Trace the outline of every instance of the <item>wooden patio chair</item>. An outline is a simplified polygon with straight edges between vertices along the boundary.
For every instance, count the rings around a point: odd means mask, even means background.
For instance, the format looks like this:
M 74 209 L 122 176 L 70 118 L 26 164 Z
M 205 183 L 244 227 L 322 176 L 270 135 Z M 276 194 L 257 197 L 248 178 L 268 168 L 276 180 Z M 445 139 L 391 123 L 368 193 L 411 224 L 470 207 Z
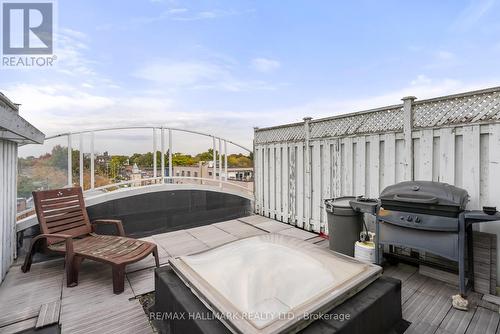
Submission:
M 81 187 L 75 187 L 61 189 L 35 192 L 33 194 L 36 212 L 42 233 L 32 240 L 29 252 L 22 267 L 22 271 L 26 272 L 30 270 L 33 255 L 36 251 L 40 242 L 44 242 L 45 249 L 51 252 L 65 254 L 65 265 L 68 287 L 76 286 L 78 282 L 78 273 L 83 260 L 88 259 L 112 265 L 113 287 L 114 294 L 118 294 L 124 291 L 125 265 L 139 261 L 152 253 L 155 259 L 156 267 L 159 267 L 157 244 L 126 237 L 121 220 L 100 219 L 90 222 L 85 206 Z M 110 224 L 116 227 L 119 236 L 94 234 L 95 227 L 100 224 Z

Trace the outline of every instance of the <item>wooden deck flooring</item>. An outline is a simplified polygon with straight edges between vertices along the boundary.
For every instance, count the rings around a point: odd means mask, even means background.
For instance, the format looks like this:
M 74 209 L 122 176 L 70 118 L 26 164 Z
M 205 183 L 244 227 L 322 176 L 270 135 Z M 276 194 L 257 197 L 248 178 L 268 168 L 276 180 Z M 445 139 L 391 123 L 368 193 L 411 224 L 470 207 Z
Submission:
M 15 333 L 41 323 L 60 322 L 62 333 L 152 333 L 153 329 L 148 320 L 137 297 L 154 290 L 154 259 L 150 257 L 127 267 L 125 290 L 121 295 L 112 294 L 111 267 L 87 260 L 83 263 L 78 286 L 73 288 L 66 288 L 62 259 L 33 264 L 31 271 L 25 274 L 21 272 L 19 264 L 14 265 L 10 270 L 5 280 L 0 286 L 0 333 Z M 454 286 L 420 275 L 416 267 L 402 264 L 385 268 L 384 274 L 402 280 L 402 292 L 403 318 L 412 323 L 405 333 L 437 333 L 441 334 L 462 333 L 496 333 L 500 334 L 498 306 L 482 300 L 482 295 L 472 292 L 468 299 L 472 305 L 468 312 L 458 311 L 452 308 L 450 298 L 458 290 Z M 277 233 L 296 237 L 326 248 L 329 242 L 315 234 L 260 216 L 251 216 L 243 218 L 190 229 L 155 235 L 144 239 L 155 242 L 159 245 L 160 264 L 166 265 L 170 256 L 190 254 L 228 242 L 251 236 L 269 233 Z

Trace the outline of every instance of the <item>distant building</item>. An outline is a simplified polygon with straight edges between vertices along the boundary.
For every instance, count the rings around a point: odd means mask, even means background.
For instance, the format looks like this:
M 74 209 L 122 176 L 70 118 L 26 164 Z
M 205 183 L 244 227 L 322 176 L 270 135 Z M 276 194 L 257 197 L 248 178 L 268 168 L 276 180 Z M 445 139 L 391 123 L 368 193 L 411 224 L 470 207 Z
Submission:
M 191 166 L 173 166 L 173 176 L 176 183 L 186 183 L 209 184 L 213 183 L 212 179 L 214 178 L 214 174 L 215 172 L 215 177 L 218 181 L 221 172 L 218 165 L 217 165 L 214 171 L 213 162 L 201 162 L 197 165 Z M 253 188 L 253 167 L 248 167 L 244 168 L 240 167 L 228 167 L 226 176 L 223 166 L 222 171 L 222 180 L 237 184 L 244 187 L 249 188 Z M 190 179 L 191 178 L 198 178 L 198 180 Z
M 134 164 L 131 171 L 130 178 L 131 181 L 138 181 L 136 182 L 131 182 L 131 186 L 133 187 L 136 186 L 141 186 L 142 184 L 141 179 L 142 181 L 142 176 L 141 171 L 138 167 L 136 163 L 134 163 Z

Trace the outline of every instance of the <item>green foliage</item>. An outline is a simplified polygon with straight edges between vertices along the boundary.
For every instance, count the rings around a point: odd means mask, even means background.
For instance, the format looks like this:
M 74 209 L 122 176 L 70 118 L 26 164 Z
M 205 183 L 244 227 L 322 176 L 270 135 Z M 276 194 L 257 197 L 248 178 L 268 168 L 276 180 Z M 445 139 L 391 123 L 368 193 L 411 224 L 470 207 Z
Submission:
M 174 153 L 172 156 L 172 165 L 175 166 L 189 166 L 194 165 L 199 161 L 190 155 L 179 153 Z

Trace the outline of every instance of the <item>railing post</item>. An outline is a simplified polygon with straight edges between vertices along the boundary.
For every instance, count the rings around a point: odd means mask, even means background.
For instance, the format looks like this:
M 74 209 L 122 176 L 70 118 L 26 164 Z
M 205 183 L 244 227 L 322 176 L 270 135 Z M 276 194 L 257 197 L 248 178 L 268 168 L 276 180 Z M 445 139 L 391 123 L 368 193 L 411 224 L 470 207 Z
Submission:
M 91 131 L 90 154 L 90 189 L 94 189 L 95 185 L 95 160 L 94 147 L 94 143 L 95 133 Z
M 156 132 L 155 128 L 152 129 L 153 133 L 153 173 L 154 183 L 158 182 L 157 181 L 156 179 L 157 177 L 157 145 Z
M 222 143 L 220 137 L 218 140 L 219 152 L 218 151 L 219 168 L 219 185 L 222 189 L 222 183 L 220 182 L 222 179 L 222 167 L 223 169 L 222 162 Z
M 216 140 L 214 136 L 213 139 L 213 162 L 212 177 L 215 181 L 216 177 Z
M 173 177 L 173 173 L 172 156 L 172 135 L 172 131 L 173 130 L 169 129 L 169 153 L 168 157 L 169 161 L 169 177 L 171 178 Z M 173 180 L 174 179 L 169 179 L 172 180 L 172 181 L 168 181 L 173 183 Z
M 404 125 L 403 125 L 405 148 L 405 163 L 404 174 L 405 180 L 410 180 L 410 181 L 414 179 L 413 162 L 413 141 L 412 137 L 413 121 L 413 110 L 412 105 L 416 97 L 412 96 L 402 97 L 403 105 Z
M 83 133 L 81 133 L 79 137 L 79 184 L 82 189 L 83 190 L 84 190 L 83 175 Z
M 164 129 L 165 128 L 161 127 L 161 183 L 164 183 L 165 161 L 165 136 Z
M 253 162 L 252 160 L 253 168 L 253 192 L 255 200 L 254 201 L 254 213 L 261 213 L 261 207 L 260 203 L 262 195 L 260 191 L 260 187 L 262 182 L 261 178 L 260 180 L 261 171 L 258 170 L 260 163 L 258 159 L 258 154 L 256 154 L 256 133 L 259 129 L 259 127 L 254 127 L 254 135 L 252 144 L 253 156 Z
M 227 156 L 227 142 L 228 141 L 224 140 L 224 180 L 226 181 L 228 180 L 227 167 L 228 169 Z
M 73 183 L 72 180 L 72 150 L 71 133 L 69 133 L 68 136 L 68 145 L 67 152 L 68 166 L 67 183 L 68 187 L 71 187 Z
M 305 152 L 304 156 L 305 164 L 305 168 L 304 191 L 306 200 L 305 201 L 304 216 L 305 214 L 305 221 L 308 225 L 309 230 L 313 229 L 312 228 L 311 219 L 311 195 L 312 190 L 311 185 L 311 170 L 310 147 L 310 121 L 313 119 L 310 117 L 303 118 L 304 122 L 305 140 Z M 304 223 L 304 227 L 306 226 Z

